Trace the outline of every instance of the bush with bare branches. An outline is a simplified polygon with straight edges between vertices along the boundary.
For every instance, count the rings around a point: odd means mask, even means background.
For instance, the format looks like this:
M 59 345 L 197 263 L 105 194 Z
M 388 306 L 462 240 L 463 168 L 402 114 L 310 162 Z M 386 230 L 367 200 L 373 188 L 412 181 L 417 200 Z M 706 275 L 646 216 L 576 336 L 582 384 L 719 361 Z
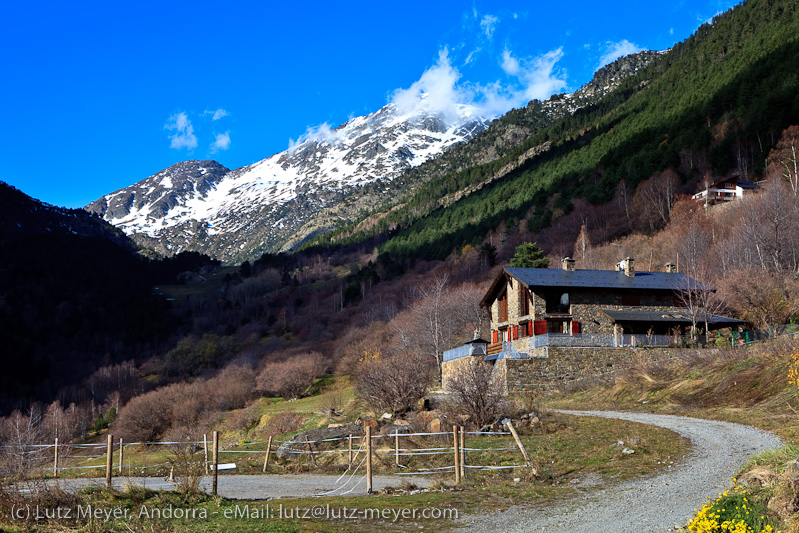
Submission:
M 225 410 L 238 409 L 244 407 L 247 401 L 252 398 L 256 380 L 254 371 L 250 368 L 246 366 L 229 366 L 224 369 L 215 377 L 209 380 L 208 385 L 210 396 L 218 409 Z
M 298 430 L 304 422 L 304 417 L 292 410 L 288 410 L 276 414 L 269 419 L 266 425 L 265 436 L 274 436 L 293 432 Z
M 269 363 L 261 370 L 256 379 L 257 390 L 273 396 L 280 396 L 286 399 L 292 399 L 299 398 L 312 383 L 318 377 L 327 372 L 328 362 L 320 352 L 309 352 L 304 354 L 292 357 L 286 361 Z
M 411 352 L 402 352 L 392 355 L 377 352 L 372 354 L 367 353 L 359 363 L 355 371 L 354 382 L 358 395 L 375 408 L 400 413 L 410 410 L 425 394 L 432 383 L 437 369 L 433 358 Z
M 460 367 L 456 373 L 447 382 L 447 389 L 451 393 L 449 407 L 454 412 L 460 415 L 467 415 L 470 423 L 479 428 L 493 421 L 500 413 L 503 402 L 502 395 L 493 376 L 494 366 L 478 359 Z

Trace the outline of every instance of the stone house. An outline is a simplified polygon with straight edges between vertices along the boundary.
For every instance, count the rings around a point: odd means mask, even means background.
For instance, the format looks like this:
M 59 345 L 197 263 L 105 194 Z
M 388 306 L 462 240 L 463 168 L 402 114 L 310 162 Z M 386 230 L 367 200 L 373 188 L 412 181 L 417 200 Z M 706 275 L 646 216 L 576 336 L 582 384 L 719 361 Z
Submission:
M 491 312 L 491 340 L 488 351 L 501 349 L 502 343 L 545 335 L 549 337 L 572 337 L 568 344 L 616 346 L 623 340 L 623 335 L 632 335 L 636 342 L 645 343 L 641 336 L 650 336 L 650 340 L 668 344 L 663 338 L 692 325 L 692 320 L 704 323 L 704 314 L 688 308 L 684 294 L 690 291 L 715 290 L 677 271 L 674 265 L 668 264 L 665 272 L 636 272 L 632 257 L 621 261 L 614 270 L 575 270 L 573 259 L 565 258 L 560 269 L 506 268 L 499 274 L 480 303 Z M 708 314 L 708 325 L 714 329 L 742 324 L 740 320 Z M 521 350 L 530 343 L 515 343 L 516 350 Z M 693 311 L 702 316 L 690 316 Z
M 694 324 L 711 329 L 738 328 L 744 321 L 702 312 L 687 296 L 715 289 L 677 271 L 675 265 L 667 264 L 665 272 L 636 272 L 633 258 L 622 260 L 614 270 L 575 270 L 573 259 L 565 258 L 560 269 L 505 268 L 498 274 L 480 304 L 490 312 L 490 340 L 483 344 L 473 342 L 444 353 L 443 386 L 458 367 L 484 360 L 496 365 L 495 371 L 505 382 L 505 390 L 526 389 L 530 383 L 544 379 L 551 381 L 578 379 L 582 376 L 602 374 L 628 364 L 639 347 L 661 347 L 656 351 L 663 356 L 675 344 L 676 334 L 687 331 Z M 507 383 L 513 367 L 513 386 Z

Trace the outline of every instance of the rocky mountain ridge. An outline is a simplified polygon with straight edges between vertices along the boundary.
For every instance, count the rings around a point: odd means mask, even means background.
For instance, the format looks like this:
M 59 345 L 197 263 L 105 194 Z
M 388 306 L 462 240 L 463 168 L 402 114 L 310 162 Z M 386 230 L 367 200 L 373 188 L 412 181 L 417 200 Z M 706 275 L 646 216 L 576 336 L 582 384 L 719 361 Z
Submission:
M 121 229 L 141 245 L 168 256 L 186 250 L 200 251 L 229 263 L 255 259 L 264 253 L 292 249 L 309 238 L 345 223 L 360 219 L 377 207 L 397 204 L 420 183 L 463 165 L 494 159 L 527 138 L 531 132 L 596 101 L 616 87 L 620 80 L 649 63 L 657 52 L 644 52 L 617 61 L 598 71 L 593 80 L 574 93 L 554 96 L 543 102 L 535 100 L 521 110 L 515 110 L 494 122 L 496 127 L 473 106 L 459 105 L 448 113 L 430 111 L 423 97 L 414 110 L 400 109 L 393 102 L 372 114 L 355 118 L 334 129 L 319 128 L 285 151 L 233 171 L 214 161 L 183 161 L 129 187 L 110 193 L 85 208 Z M 459 153 L 459 162 L 447 155 Z

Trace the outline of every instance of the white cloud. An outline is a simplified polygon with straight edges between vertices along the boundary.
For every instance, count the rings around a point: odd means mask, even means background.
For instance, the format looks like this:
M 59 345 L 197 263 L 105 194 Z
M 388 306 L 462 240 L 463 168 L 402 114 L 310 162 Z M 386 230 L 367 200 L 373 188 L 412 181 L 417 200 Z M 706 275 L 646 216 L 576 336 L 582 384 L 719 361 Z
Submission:
M 619 42 L 607 42 L 605 48 L 605 52 L 600 58 L 597 69 L 603 67 L 621 57 L 639 52 L 643 49 L 635 44 L 625 39 Z
M 544 100 L 553 94 L 565 89 L 567 85 L 565 73 L 556 68 L 557 64 L 563 56 L 562 47 L 536 57 L 520 58 L 513 57 L 512 52 L 507 48 L 503 51 L 502 62 L 502 69 L 510 76 L 516 78 L 516 82 L 504 85 L 498 81 L 479 88 L 481 96 L 480 106 L 486 114 L 497 116 L 504 113 L 511 109 L 523 106 L 533 99 Z
M 457 105 L 461 103 L 470 103 L 474 98 L 472 92 L 466 88 L 457 84 L 461 76 L 458 70 L 450 64 L 448 49 L 440 49 L 437 63 L 424 72 L 421 77 L 408 88 L 395 90 L 390 99 L 403 114 L 409 114 L 425 112 L 432 112 L 440 115 L 446 120 L 452 120 L 458 116 Z
M 230 114 L 224 109 L 220 108 L 213 112 L 212 121 L 216 121 Z
M 297 140 L 289 139 L 289 151 L 294 151 L 302 144 L 307 141 L 325 142 L 326 143 L 333 144 L 337 142 L 338 138 L 338 133 L 333 129 L 329 123 L 324 123 L 320 125 L 307 128 L 305 133 L 300 136 Z
M 215 153 L 221 150 L 227 150 L 230 146 L 231 142 L 230 135 L 230 131 L 225 132 L 220 134 L 215 134 L 215 139 L 211 146 L 211 154 Z
M 480 26 L 483 32 L 489 40 L 493 38 L 493 34 L 500 19 L 498 17 L 488 14 L 482 18 L 480 22 Z
M 171 139 L 170 148 L 177 149 L 184 149 L 192 150 L 197 147 L 198 142 L 197 137 L 193 134 L 194 130 L 190 120 L 185 112 L 180 112 L 171 116 L 164 127 L 168 130 L 176 132 L 168 137 Z
M 458 117 L 457 106 L 463 104 L 475 106 L 484 117 L 496 117 L 515 107 L 526 105 L 532 99 L 543 100 L 567 87 L 565 73 L 557 69 L 557 64 L 563 56 L 563 49 L 559 48 L 536 57 L 516 58 L 508 48 L 503 51 L 500 63 L 504 72 L 512 79 L 482 85 L 460 82 L 461 75 L 457 69 L 451 65 L 447 49 L 440 50 L 437 63 L 424 72 L 420 79 L 406 89 L 396 89 L 390 99 L 402 114 L 427 113 L 436 113 L 445 120 L 453 120 Z
M 481 49 L 479 46 L 470 52 L 464 61 L 464 66 L 468 65 L 474 61 L 477 54 L 481 52 Z
M 502 61 L 501 66 L 504 72 L 509 75 L 514 76 L 518 74 L 520 70 L 520 65 L 518 60 L 513 57 L 509 49 L 505 48 L 502 55 Z

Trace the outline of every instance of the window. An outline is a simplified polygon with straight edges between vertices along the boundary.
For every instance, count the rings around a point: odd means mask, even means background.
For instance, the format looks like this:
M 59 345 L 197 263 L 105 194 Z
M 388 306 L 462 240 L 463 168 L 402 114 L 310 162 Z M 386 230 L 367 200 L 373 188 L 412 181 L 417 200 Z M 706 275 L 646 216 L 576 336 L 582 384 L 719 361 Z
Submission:
M 546 297 L 546 313 L 568 314 L 570 311 L 570 300 L 569 293 L 553 293 Z
M 522 286 L 520 286 L 519 291 L 519 312 L 520 316 L 530 315 L 530 296 L 528 291 Z
M 569 325 L 571 321 L 561 320 L 547 320 L 547 333 L 552 334 L 570 334 Z
M 504 292 L 499 300 L 499 322 L 504 322 L 508 320 L 508 303 L 507 292 Z

